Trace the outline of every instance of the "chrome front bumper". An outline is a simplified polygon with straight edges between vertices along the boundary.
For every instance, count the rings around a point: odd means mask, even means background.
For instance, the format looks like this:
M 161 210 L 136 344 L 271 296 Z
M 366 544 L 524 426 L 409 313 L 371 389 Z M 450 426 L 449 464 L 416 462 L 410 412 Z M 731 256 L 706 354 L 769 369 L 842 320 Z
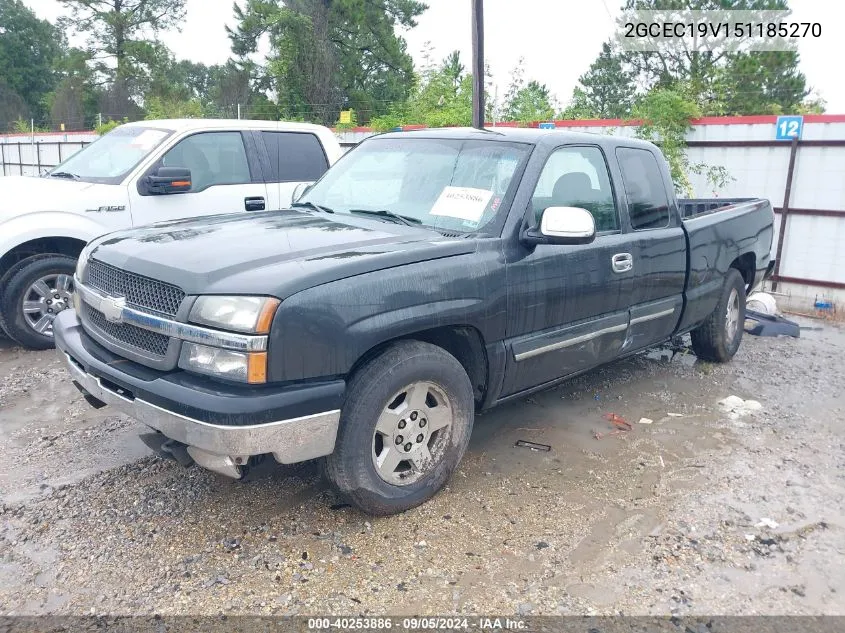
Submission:
M 307 416 L 248 426 L 228 426 L 212 424 L 183 416 L 132 396 L 118 388 L 106 385 L 98 378 L 88 373 L 65 352 L 60 351 L 72 378 L 83 390 L 98 400 L 119 410 L 169 438 L 188 446 L 188 453 L 200 465 L 234 478 L 240 477 L 240 465 L 244 465 L 250 456 L 272 454 L 278 462 L 286 464 L 301 462 L 333 453 L 340 417 L 340 409 Z

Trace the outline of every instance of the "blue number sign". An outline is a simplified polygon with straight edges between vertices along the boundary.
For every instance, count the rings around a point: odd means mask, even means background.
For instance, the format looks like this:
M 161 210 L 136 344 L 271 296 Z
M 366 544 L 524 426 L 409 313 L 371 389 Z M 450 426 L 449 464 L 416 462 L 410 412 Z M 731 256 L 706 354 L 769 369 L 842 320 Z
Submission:
M 803 126 L 803 116 L 778 116 L 776 126 L 776 140 L 791 140 L 794 138 L 801 138 Z
M 555 129 L 555 123 L 553 122 L 540 122 L 539 125 L 539 129 Z

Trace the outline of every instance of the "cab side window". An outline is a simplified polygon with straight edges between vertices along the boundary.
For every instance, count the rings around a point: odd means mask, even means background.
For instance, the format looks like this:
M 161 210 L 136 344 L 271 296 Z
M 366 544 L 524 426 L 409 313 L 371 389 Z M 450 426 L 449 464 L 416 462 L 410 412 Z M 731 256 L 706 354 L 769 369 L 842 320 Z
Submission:
M 631 223 L 634 230 L 662 228 L 669 226 L 670 219 L 668 198 L 660 169 L 654 154 L 647 150 L 621 147 L 616 150 L 627 198 Z
M 572 146 L 558 149 L 552 153 L 545 164 L 532 198 L 532 205 L 537 223 L 546 208 L 563 206 L 578 207 L 588 210 L 594 217 L 597 232 L 619 231 L 620 227 L 607 165 L 601 150 L 594 146 Z
M 196 134 L 183 139 L 162 157 L 162 167 L 180 167 L 190 169 L 192 182 L 191 192 L 198 192 L 216 185 L 246 184 L 252 182 L 242 135 L 238 132 L 210 132 Z

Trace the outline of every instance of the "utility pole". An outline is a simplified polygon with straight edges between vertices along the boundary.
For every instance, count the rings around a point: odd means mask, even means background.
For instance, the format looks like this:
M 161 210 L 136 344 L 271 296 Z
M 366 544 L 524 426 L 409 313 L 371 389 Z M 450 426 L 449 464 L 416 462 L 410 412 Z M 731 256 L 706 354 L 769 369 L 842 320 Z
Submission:
M 484 129 L 485 108 L 484 99 L 484 40 L 483 17 L 483 0 L 470 0 L 472 4 L 472 36 L 473 58 L 472 64 L 473 86 L 472 111 L 472 126 L 478 129 Z

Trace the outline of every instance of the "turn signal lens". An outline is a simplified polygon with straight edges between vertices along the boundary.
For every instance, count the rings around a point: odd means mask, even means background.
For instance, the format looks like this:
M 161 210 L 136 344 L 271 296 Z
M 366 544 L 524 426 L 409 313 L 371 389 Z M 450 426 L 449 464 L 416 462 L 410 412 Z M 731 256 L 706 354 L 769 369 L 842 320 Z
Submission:
M 248 354 L 248 383 L 253 384 L 262 384 L 266 382 L 267 374 L 267 352 L 254 352 Z

